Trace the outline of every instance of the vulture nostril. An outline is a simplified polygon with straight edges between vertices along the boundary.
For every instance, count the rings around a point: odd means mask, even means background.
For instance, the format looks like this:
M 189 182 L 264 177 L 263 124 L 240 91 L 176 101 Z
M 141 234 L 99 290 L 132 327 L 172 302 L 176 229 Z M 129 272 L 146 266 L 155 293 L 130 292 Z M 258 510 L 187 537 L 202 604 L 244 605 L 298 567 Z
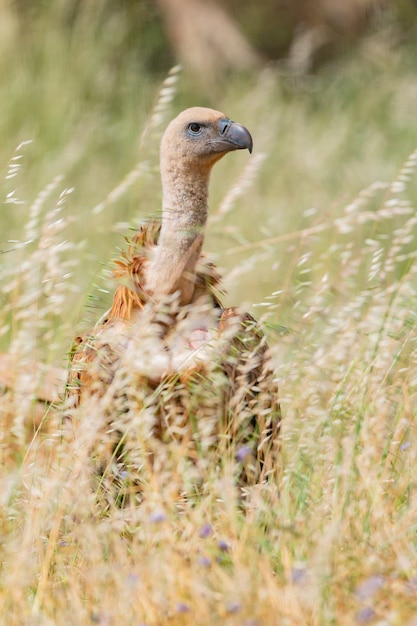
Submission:
M 219 120 L 218 125 L 219 132 L 221 136 L 225 135 L 231 123 L 231 120 L 224 118 L 226 119 L 223 119 Z

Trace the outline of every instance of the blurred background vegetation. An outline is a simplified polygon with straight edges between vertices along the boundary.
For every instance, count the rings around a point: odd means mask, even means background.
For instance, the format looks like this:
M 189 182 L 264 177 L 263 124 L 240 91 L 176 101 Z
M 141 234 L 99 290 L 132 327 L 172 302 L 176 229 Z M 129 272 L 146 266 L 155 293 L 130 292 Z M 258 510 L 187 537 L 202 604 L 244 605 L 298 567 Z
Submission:
M 206 248 L 216 254 L 216 262 L 224 269 L 242 268 L 227 281 L 229 303 L 256 302 L 285 286 L 295 247 L 299 257 L 306 239 L 296 232 L 335 219 L 362 189 L 379 180 L 391 180 L 417 144 L 417 4 L 412 0 L 268 0 L 260 4 L 245 0 L 210 1 L 204 0 L 65 0 L 43 1 L 1 0 L 0 39 L 0 162 L 6 175 L 10 159 L 21 142 L 32 141 L 18 149 L 20 171 L 3 182 L 0 245 L 3 267 L 19 267 L 19 256 L 14 241 L 21 241 L 31 204 L 57 175 L 64 176 L 44 207 L 53 206 L 63 188 L 75 188 L 65 204 L 65 214 L 73 219 L 67 237 L 79 247 L 67 303 L 69 334 L 80 329 L 79 315 L 86 303 L 86 294 L 97 293 L 94 283 L 106 284 L 99 276 L 123 243 L 123 237 L 137 221 L 157 212 L 159 207 L 158 144 L 165 121 L 189 105 L 212 106 L 249 127 L 254 137 L 255 154 L 267 154 L 254 181 L 222 221 L 211 221 Z M 174 99 L 160 128 L 140 139 L 166 74 L 179 62 L 183 65 Z M 248 155 L 238 154 L 225 160 L 214 174 L 211 197 L 212 213 L 248 162 Z M 310 266 L 333 242 L 332 231 L 309 241 Z M 109 201 L 109 195 L 139 163 L 143 170 L 115 201 Z M 414 180 L 407 191 L 415 199 L 417 190 Z M 290 311 L 282 321 L 292 325 Z M 103 211 L 92 210 L 104 202 Z

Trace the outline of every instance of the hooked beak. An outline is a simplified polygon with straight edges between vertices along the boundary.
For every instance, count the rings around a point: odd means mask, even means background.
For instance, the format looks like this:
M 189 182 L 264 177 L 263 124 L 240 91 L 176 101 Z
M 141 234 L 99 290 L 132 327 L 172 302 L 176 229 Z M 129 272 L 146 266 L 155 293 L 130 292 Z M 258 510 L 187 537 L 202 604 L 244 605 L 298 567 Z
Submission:
M 225 118 L 224 119 L 220 119 L 218 123 L 219 137 L 215 144 L 221 149 L 228 151 L 239 149 L 248 149 L 250 153 L 252 153 L 253 145 L 253 141 L 250 133 L 244 126 Z

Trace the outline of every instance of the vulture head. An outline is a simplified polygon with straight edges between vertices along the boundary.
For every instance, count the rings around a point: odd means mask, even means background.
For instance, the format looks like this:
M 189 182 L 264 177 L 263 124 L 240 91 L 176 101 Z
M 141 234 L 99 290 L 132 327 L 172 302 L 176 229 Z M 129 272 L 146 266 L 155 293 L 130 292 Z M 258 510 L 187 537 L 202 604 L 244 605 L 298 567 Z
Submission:
M 248 149 L 251 154 L 253 145 L 252 138 L 248 130 L 243 126 L 231 120 L 221 112 L 201 107 L 194 107 L 182 111 L 168 126 L 161 141 L 161 168 L 162 172 L 175 161 L 176 165 L 182 165 L 184 169 L 192 171 L 196 169 L 209 172 L 212 166 L 223 156 L 227 153 L 235 150 Z

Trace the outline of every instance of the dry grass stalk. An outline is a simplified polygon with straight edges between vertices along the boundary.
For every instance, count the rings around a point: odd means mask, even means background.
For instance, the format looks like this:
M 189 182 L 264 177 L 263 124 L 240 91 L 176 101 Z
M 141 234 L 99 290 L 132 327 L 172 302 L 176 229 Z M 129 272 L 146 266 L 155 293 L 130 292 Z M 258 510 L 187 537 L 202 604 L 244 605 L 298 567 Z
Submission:
M 2 428 L 1 451 L 16 449 L 14 454 L 3 455 L 0 477 L 0 534 L 2 541 L 2 585 L 0 591 L 0 615 L 6 615 L 8 626 L 27 624 L 117 624 L 122 614 L 125 624 L 226 624 L 299 625 L 382 623 L 412 625 L 417 611 L 416 594 L 415 526 L 417 503 L 415 491 L 417 372 L 415 296 L 417 267 L 412 245 L 416 229 L 413 206 L 405 194 L 414 179 L 390 186 L 388 195 L 361 197 L 341 216 L 290 234 L 303 244 L 288 250 L 286 282 L 263 302 L 267 319 L 276 325 L 284 311 L 291 310 L 290 321 L 276 348 L 284 409 L 280 488 L 252 492 L 243 515 L 233 477 L 234 467 L 227 459 L 208 461 L 198 493 L 193 493 L 195 470 L 175 441 L 150 453 L 161 453 L 161 463 L 150 463 L 149 455 L 141 458 L 143 505 L 118 509 L 110 504 L 104 517 L 92 490 L 91 453 L 107 407 L 95 404 L 76 443 L 72 440 L 69 423 L 46 434 L 37 433 L 31 445 L 17 445 L 12 427 Z M 27 332 L 32 346 L 44 346 L 20 308 L 38 301 L 38 310 L 48 306 L 43 299 L 44 287 L 28 284 L 19 272 L 10 290 L 10 266 L 5 268 L 1 278 L 7 305 L 2 310 L 1 326 L 18 343 Z M 48 225 L 58 221 L 51 212 L 42 229 L 36 229 L 45 247 L 24 245 L 15 252 L 25 263 L 36 262 L 42 276 L 50 276 L 49 254 L 64 281 L 68 269 L 56 255 L 62 232 L 58 227 L 50 238 Z M 141 408 L 137 433 L 127 443 L 135 452 L 148 445 L 147 432 L 154 422 L 153 400 Z M 128 400 L 120 395 L 122 425 L 133 405 L 143 402 L 132 383 Z M 55 331 L 60 323 L 48 308 L 40 317 L 46 331 Z M 122 366 L 110 391 L 115 394 L 132 373 Z M 204 403 L 205 388 L 198 385 Z M 21 420 L 16 410 L 11 419 Z

